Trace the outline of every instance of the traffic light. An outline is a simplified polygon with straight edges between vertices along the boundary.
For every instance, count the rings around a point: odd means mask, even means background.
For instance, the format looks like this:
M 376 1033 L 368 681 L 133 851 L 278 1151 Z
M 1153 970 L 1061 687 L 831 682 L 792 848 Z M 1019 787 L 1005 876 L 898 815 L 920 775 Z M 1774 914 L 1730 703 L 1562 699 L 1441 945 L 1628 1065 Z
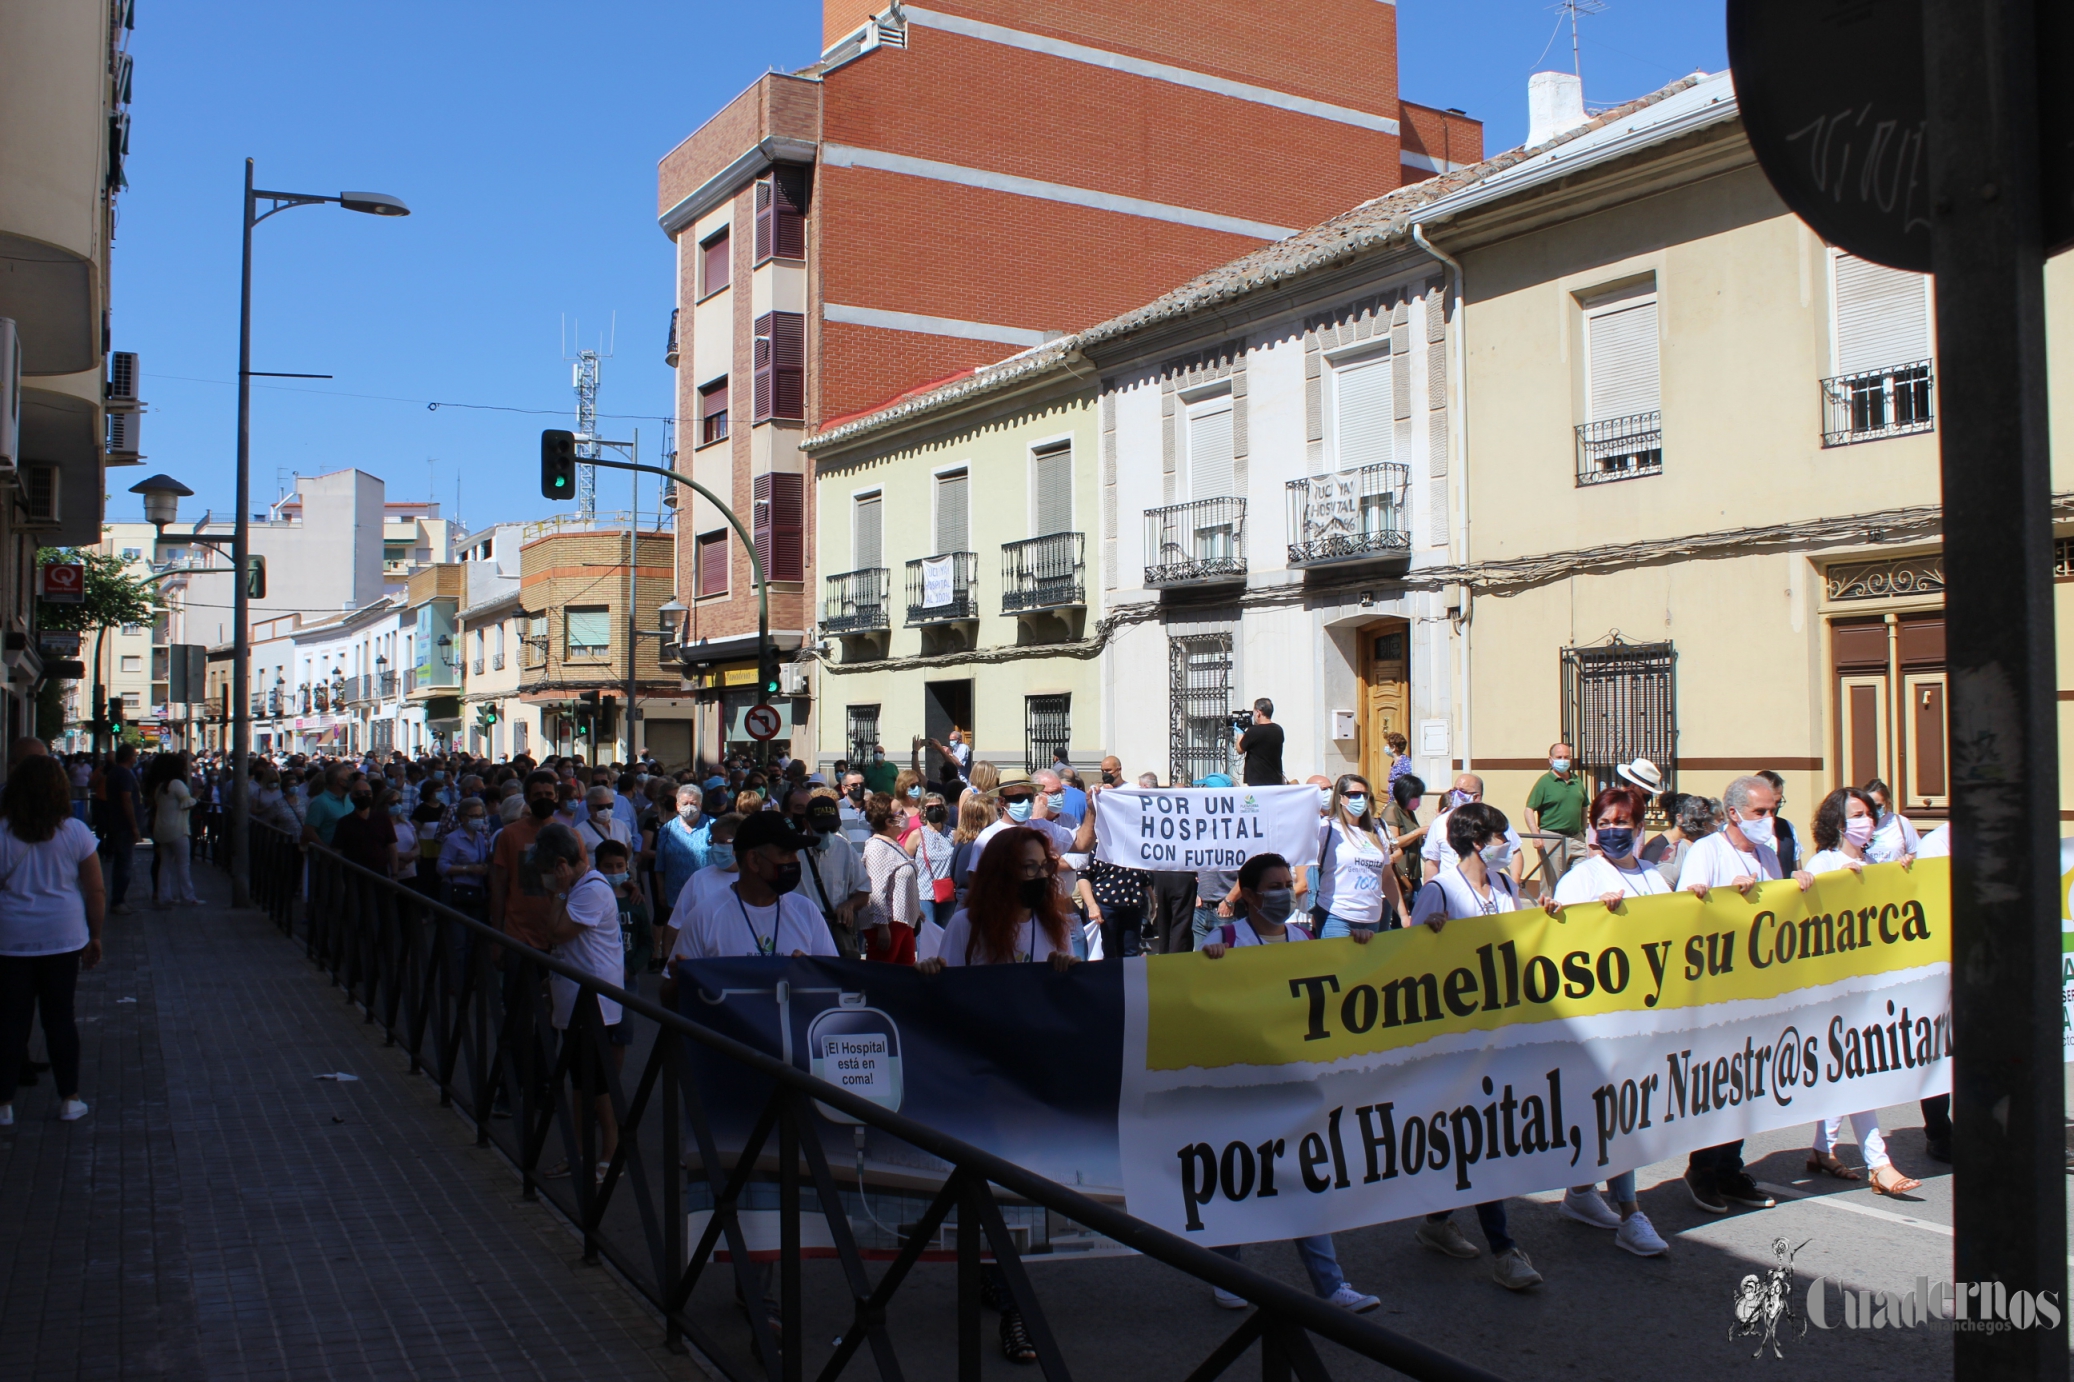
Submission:
M 780 653 L 773 647 L 765 650 L 760 660 L 759 671 L 759 702 L 766 703 L 780 695 Z
M 578 738 L 595 740 L 600 711 L 601 692 L 594 690 L 581 693 L 575 732 Z
M 492 726 L 499 722 L 500 716 L 494 703 L 484 703 L 481 707 L 479 715 L 480 721 L 484 726 Z
M 119 728 L 123 722 L 124 700 L 119 696 L 110 696 L 107 701 L 105 722 L 112 728 Z
M 574 433 L 564 430 L 544 430 L 541 434 L 541 494 L 548 499 L 565 502 L 575 499 L 576 443 Z
M 263 555 L 247 554 L 246 593 L 250 600 L 265 600 L 267 591 L 266 576 L 266 560 Z

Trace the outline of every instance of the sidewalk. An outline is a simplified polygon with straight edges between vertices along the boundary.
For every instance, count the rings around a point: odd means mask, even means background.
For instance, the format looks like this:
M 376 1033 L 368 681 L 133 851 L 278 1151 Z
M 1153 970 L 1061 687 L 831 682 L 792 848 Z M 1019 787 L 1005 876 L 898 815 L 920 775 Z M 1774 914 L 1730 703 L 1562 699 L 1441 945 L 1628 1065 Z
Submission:
M 224 875 L 206 864 L 194 870 L 210 905 L 109 918 L 104 964 L 81 978 L 82 1094 L 93 1111 L 75 1124 L 56 1123 L 50 1076 L 16 1096 L 17 1125 L 0 1133 L 0 1379 L 535 1378 L 695 1378 L 699 1372 L 662 1348 L 662 1328 L 606 1270 L 581 1264 L 579 1244 L 546 1209 L 520 1201 L 516 1177 L 438 1103 L 429 1081 L 409 1077 L 320 972 L 256 912 L 231 913 Z M 360 1076 L 356 1084 L 314 1079 L 340 1070 Z

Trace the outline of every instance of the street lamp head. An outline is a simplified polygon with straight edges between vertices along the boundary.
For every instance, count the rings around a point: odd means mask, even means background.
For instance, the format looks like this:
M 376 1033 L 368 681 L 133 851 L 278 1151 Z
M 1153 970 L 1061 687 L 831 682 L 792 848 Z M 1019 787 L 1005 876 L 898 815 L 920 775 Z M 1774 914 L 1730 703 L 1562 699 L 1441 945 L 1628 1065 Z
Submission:
M 657 613 L 661 632 L 667 636 L 674 636 L 681 624 L 682 618 L 688 611 L 688 607 L 674 598 L 657 608 Z
M 401 217 L 410 215 L 408 207 L 399 199 L 386 193 L 361 191 L 363 192 L 342 192 L 339 196 L 339 204 L 346 210 L 381 216 Z
M 179 498 L 192 496 L 194 491 L 167 475 L 159 473 L 131 487 L 130 492 L 143 495 L 146 520 L 161 530 L 176 520 Z

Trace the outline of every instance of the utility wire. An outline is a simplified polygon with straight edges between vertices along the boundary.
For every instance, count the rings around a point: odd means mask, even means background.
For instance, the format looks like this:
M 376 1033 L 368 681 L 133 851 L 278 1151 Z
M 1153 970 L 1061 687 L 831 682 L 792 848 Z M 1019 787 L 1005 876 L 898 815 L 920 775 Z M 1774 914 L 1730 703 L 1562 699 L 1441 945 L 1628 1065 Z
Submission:
M 253 385 L 257 388 L 335 397 L 414 404 L 420 404 L 430 411 L 446 408 L 505 412 L 530 415 L 565 417 L 569 415 L 569 409 L 533 409 L 510 406 L 448 401 L 435 401 L 289 386 Z M 154 378 L 230 386 L 236 381 L 154 373 Z M 598 417 L 616 420 L 674 422 L 675 418 L 652 415 L 630 415 L 599 413 Z

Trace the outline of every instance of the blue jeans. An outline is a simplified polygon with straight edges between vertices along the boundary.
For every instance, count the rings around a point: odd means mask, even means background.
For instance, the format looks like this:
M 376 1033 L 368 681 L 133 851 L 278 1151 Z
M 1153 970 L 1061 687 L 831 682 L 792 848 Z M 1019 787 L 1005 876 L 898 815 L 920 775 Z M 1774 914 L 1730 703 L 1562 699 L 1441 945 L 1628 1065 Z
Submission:
M 1351 922 L 1337 915 L 1328 914 L 1319 935 L 1319 939 L 1342 938 L 1351 936 L 1357 930 L 1373 935 L 1380 924 L 1376 922 Z
M 1322 1298 L 1329 1298 L 1346 1282 L 1338 1265 L 1332 1237 L 1328 1234 L 1290 1240 L 1296 1248 L 1315 1294 Z M 1235 1262 L 1242 1261 L 1242 1244 L 1211 1249 Z
M 102 843 L 110 864 L 107 888 L 107 903 L 111 907 L 125 902 L 132 868 L 135 840 L 126 838 L 111 831 Z
M 1475 1207 L 1480 1227 L 1494 1256 L 1504 1253 L 1516 1245 L 1509 1235 L 1506 1209 L 1503 1201 L 1478 1203 Z M 1426 1215 L 1428 1222 L 1439 1222 L 1450 1218 L 1449 1211 Z
M 1224 924 L 1224 920 L 1218 916 L 1214 907 L 1205 907 L 1198 905 L 1194 910 L 1193 928 L 1194 948 L 1200 950 L 1205 944 L 1207 935 Z

